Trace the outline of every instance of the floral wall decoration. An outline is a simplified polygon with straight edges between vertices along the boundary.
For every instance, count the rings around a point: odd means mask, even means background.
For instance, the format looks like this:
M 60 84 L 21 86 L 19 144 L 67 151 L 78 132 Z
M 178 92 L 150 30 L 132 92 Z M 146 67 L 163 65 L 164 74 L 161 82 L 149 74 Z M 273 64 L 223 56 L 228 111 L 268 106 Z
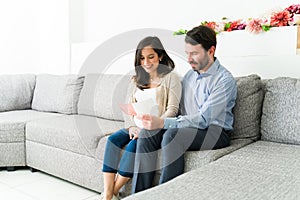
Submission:
M 205 25 L 214 29 L 217 34 L 223 32 L 228 32 L 238 30 L 245 30 L 248 32 L 256 34 L 269 31 L 273 27 L 291 26 L 300 25 L 300 4 L 293 4 L 286 8 L 285 9 L 273 12 L 268 16 L 260 18 L 250 18 L 246 20 L 240 19 L 234 20 L 230 20 L 225 17 L 221 19 L 223 20 L 218 22 L 212 21 L 207 21 L 201 22 L 201 25 Z M 186 34 L 187 30 L 181 29 L 173 33 L 176 35 L 182 35 Z

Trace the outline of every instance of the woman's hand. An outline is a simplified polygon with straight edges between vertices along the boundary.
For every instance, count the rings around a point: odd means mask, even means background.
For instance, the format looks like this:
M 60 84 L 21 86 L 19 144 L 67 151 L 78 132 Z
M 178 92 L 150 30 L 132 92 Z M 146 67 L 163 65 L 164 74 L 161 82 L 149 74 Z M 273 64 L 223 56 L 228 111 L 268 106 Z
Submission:
M 129 135 L 130 139 L 137 139 L 138 137 L 138 135 L 141 130 L 141 129 L 135 126 L 133 126 L 129 128 Z
M 142 120 L 143 126 L 143 128 L 147 130 L 151 130 L 162 129 L 164 126 L 164 119 L 161 118 L 156 116 L 152 116 L 148 114 L 144 114 L 140 115 L 137 115 L 137 118 L 141 120 Z

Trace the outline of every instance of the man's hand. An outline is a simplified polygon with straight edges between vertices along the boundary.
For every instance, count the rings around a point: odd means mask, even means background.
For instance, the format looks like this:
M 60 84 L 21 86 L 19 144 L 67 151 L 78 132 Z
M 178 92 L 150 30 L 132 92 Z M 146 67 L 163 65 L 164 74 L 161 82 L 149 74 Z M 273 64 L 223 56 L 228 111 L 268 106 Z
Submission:
M 145 115 L 138 115 L 137 118 L 141 120 L 142 120 L 143 126 L 144 129 L 151 130 L 162 129 L 164 126 L 164 119 L 154 116 L 152 116 L 148 114 L 143 114 Z
M 137 139 L 138 137 L 138 135 L 141 129 L 137 127 L 133 126 L 129 128 L 129 135 L 130 139 Z

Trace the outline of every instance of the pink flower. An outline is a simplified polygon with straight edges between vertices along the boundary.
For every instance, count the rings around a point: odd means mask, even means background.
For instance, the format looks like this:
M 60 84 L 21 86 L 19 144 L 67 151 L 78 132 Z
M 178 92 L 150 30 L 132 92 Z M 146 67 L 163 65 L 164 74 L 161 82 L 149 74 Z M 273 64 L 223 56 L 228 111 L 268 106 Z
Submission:
M 216 32 L 218 33 L 224 31 L 225 23 L 226 22 L 217 22 L 215 29 Z
M 292 18 L 294 15 L 295 14 L 300 14 L 300 4 L 294 4 L 286 8 L 287 12 L 288 10 L 291 15 Z
M 211 21 L 209 22 L 207 21 L 201 22 L 201 25 L 205 25 L 213 29 L 217 33 L 226 31 L 228 32 L 238 30 L 245 30 L 251 33 L 257 34 L 263 31 L 266 32 L 270 30 L 273 27 L 289 26 L 300 25 L 300 4 L 294 4 L 282 10 L 281 9 L 271 13 L 271 15 L 269 11 L 263 18 L 248 19 L 245 23 L 245 20 L 241 19 L 235 20 L 230 20 L 224 16 L 220 22 Z M 174 34 L 184 34 L 187 32 L 184 30 L 180 30 Z
M 227 29 L 226 31 L 231 32 L 229 31 L 237 30 L 238 25 L 239 25 L 241 20 L 235 20 L 237 21 L 230 22 L 229 25 L 230 25 Z
M 262 27 L 263 20 L 261 19 L 255 18 L 257 19 L 253 19 L 249 20 L 246 26 L 245 30 L 251 33 L 257 34 L 261 32 L 263 30 Z
M 274 13 L 273 13 L 272 17 L 271 15 L 270 25 L 274 27 L 287 26 L 288 26 L 289 22 L 292 21 L 291 15 L 288 10 L 285 10 L 280 12 Z
M 300 12 L 300 4 L 294 5 L 296 4 L 292 5 L 286 8 L 285 10 L 286 10 L 290 13 L 290 17 L 293 19 L 289 22 L 290 27 L 291 26 L 295 25 L 300 24 L 300 20 L 299 16 Z
M 214 30 L 215 30 L 217 26 L 216 22 L 207 22 L 206 25 L 207 26 L 213 29 Z
M 224 31 L 224 23 L 220 22 L 217 22 L 219 23 L 213 21 L 209 22 L 205 21 L 206 22 L 202 22 L 201 24 L 207 26 L 211 28 L 217 33 Z

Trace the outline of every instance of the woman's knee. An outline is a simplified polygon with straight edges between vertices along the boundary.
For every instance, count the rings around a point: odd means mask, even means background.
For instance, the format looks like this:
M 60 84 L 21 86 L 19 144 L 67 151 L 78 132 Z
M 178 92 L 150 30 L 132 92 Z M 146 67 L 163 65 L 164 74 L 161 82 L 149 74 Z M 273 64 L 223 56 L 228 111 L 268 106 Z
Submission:
M 125 151 L 130 152 L 136 153 L 134 152 L 136 152 L 137 140 L 135 139 L 133 140 L 131 140 L 126 147 Z
M 106 145 L 117 145 L 118 141 L 118 138 L 113 134 L 108 137 Z
M 118 131 L 109 136 L 107 140 L 107 145 L 110 145 L 121 146 L 127 143 L 125 140 L 128 140 L 129 138 L 126 133 L 125 133 L 123 129 L 122 129 Z

